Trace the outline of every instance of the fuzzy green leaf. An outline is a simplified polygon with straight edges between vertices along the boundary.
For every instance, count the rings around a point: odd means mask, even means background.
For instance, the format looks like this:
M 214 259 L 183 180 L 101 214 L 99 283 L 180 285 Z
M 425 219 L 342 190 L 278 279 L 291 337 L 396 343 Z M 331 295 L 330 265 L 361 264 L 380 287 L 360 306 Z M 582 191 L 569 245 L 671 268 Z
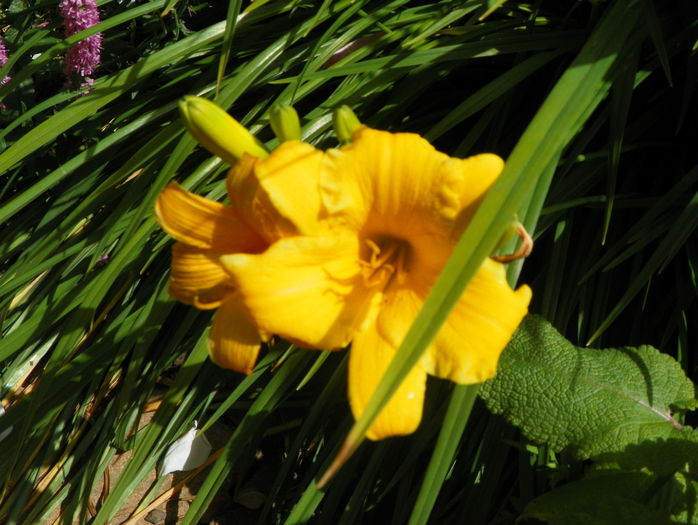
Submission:
M 582 458 L 624 450 L 626 446 L 652 439 L 666 438 L 681 426 L 673 417 L 672 410 L 695 407 L 695 387 L 675 360 L 649 346 L 601 350 L 575 347 L 542 318 L 528 316 L 501 358 L 498 375 L 483 385 L 481 394 L 490 409 L 521 428 L 526 436 L 535 442 L 548 444 L 553 450 L 567 450 Z

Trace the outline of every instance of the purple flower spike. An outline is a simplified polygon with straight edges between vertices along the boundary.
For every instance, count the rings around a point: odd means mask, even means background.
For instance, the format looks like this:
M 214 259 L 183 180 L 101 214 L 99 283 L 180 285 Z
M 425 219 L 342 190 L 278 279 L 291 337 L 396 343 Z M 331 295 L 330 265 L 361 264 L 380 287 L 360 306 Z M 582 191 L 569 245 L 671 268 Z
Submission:
M 100 62 L 101 56 L 102 33 L 97 33 L 71 46 L 66 54 L 66 74 L 71 81 L 76 76 L 81 78 L 86 86 L 91 86 L 93 81 L 90 77 Z M 64 23 L 65 37 L 71 36 L 100 22 L 100 16 L 95 0 L 62 0 L 59 6 Z
M 7 63 L 8 59 L 7 51 L 4 40 L 0 36 L 0 67 L 4 66 Z M 4 85 L 11 80 L 11 76 L 6 76 L 0 80 L 0 86 Z M 0 101 L 0 110 L 4 110 L 8 108 Z
M 0 67 L 4 66 L 8 62 L 8 57 L 6 48 L 4 40 L 0 36 Z M 0 86 L 6 84 L 12 78 L 8 76 L 3 77 L 5 78 L 0 79 Z

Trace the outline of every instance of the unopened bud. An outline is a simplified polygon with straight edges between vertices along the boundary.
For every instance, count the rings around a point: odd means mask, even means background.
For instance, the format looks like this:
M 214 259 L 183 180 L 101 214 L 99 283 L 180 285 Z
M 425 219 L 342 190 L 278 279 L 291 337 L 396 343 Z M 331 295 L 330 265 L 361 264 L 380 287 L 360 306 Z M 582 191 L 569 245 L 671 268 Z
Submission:
M 340 143 L 345 144 L 351 141 L 353 133 L 361 124 L 360 122 L 350 107 L 346 106 L 342 106 L 333 112 L 333 126 L 337 137 Z
M 288 105 L 275 104 L 270 110 L 270 122 L 272 129 L 280 142 L 295 140 L 301 140 L 301 132 L 300 121 L 297 113 L 293 107 Z
M 250 133 L 247 129 L 234 119 L 224 110 L 214 103 L 201 97 L 188 96 L 179 102 L 180 111 L 183 123 L 188 132 L 207 150 L 232 165 L 246 153 L 262 158 L 267 157 L 268 153 L 260 141 Z

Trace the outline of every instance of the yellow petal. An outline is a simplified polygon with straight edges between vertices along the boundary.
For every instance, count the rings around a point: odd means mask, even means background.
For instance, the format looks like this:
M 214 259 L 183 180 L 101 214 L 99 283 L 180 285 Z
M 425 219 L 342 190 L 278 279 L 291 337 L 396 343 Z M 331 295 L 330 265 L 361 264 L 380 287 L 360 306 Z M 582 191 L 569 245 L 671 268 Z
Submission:
M 352 143 L 340 149 L 328 152 L 329 164 L 322 177 L 323 201 L 331 217 L 336 221 L 343 222 L 358 230 L 374 225 L 388 235 L 399 235 L 408 229 L 426 233 L 446 229 L 450 232 L 450 222 L 460 210 L 459 191 L 461 182 L 451 166 L 455 160 L 440 152 L 419 135 L 407 133 L 390 133 L 360 126 L 354 134 Z
M 373 323 L 366 329 L 358 333 L 355 337 L 350 350 L 349 369 L 349 400 L 355 418 L 359 418 L 396 352 L 396 346 L 384 336 L 384 331 L 378 329 L 377 324 Z M 377 440 L 392 436 L 410 434 L 417 428 L 421 420 L 426 382 L 426 373 L 418 364 L 410 372 L 374 422 L 367 433 L 369 439 Z M 405 334 L 414 317 L 401 311 L 398 303 L 392 304 L 386 303 L 381 310 L 381 316 L 389 320 L 388 331 L 394 334 Z
M 255 366 L 263 338 L 257 328 L 250 320 L 239 301 L 234 299 L 224 303 L 217 311 L 211 329 L 208 342 L 209 346 L 209 353 L 211 360 L 219 366 L 249 375 Z
M 459 197 L 462 208 L 458 215 L 454 229 L 453 236 L 457 239 L 470 222 L 486 193 L 503 170 L 504 162 L 499 156 L 492 154 L 481 154 L 464 159 L 452 159 L 457 161 L 453 168 L 462 174 L 462 185 L 459 189 Z
M 214 308 L 218 307 L 224 298 L 232 293 L 229 276 L 225 271 L 219 261 L 219 254 L 177 242 L 172 246 L 172 255 L 171 272 L 169 284 L 169 293 L 178 301 L 204 309 Z
M 258 326 L 267 332 L 277 334 L 302 346 L 324 349 L 337 349 L 349 344 L 355 325 L 361 322 L 362 308 L 367 304 L 365 291 L 359 287 L 359 267 L 357 259 L 358 246 L 355 239 L 338 236 L 325 238 L 295 237 L 280 240 L 263 253 L 258 255 L 235 254 L 221 257 L 222 264 L 232 277 L 243 302 Z
M 257 231 L 264 232 L 267 239 L 275 240 L 284 236 L 299 235 L 318 235 L 327 231 L 327 227 L 322 220 L 319 187 L 320 175 L 327 162 L 324 153 L 303 142 L 295 141 L 288 141 L 281 144 L 267 159 L 258 159 L 248 156 L 242 158 L 230 171 L 228 177 L 228 192 L 233 207 L 241 213 Z
M 455 241 L 452 230 L 462 205 L 461 198 L 465 176 L 461 166 L 464 161 L 453 159 L 435 150 L 428 142 L 418 135 L 406 133 L 391 133 L 360 127 L 354 134 L 353 142 L 348 146 L 327 153 L 329 163 L 321 175 L 321 193 L 330 224 L 359 232 L 362 241 L 376 242 L 389 237 L 409 244 L 408 274 L 431 284 L 440 271 L 452 250 Z
M 400 287 L 394 286 L 385 295 L 384 303 L 380 309 L 377 319 L 377 328 L 382 338 L 395 348 L 399 347 L 422 306 L 424 301 L 423 295 L 407 286 Z
M 155 209 L 157 218 L 164 230 L 178 241 L 200 248 L 221 253 L 246 252 L 259 252 L 267 245 L 260 236 L 239 218 L 231 208 L 222 204 L 188 192 L 176 183 L 170 183 L 157 198 Z
M 321 203 L 319 191 L 319 180 L 326 163 L 324 153 L 303 142 L 295 141 L 288 141 L 279 146 L 270 157 L 257 163 L 255 171 L 261 187 L 280 215 L 292 223 L 297 234 L 306 235 L 318 234 L 327 230 L 319 223 Z
M 522 286 L 515 291 L 511 290 L 506 280 L 505 268 L 502 264 L 487 259 L 469 284 L 466 290 L 440 331 L 434 343 L 420 361 L 422 367 L 431 374 L 462 384 L 478 383 L 494 376 L 499 357 L 526 313 L 531 297 L 531 289 L 527 286 Z

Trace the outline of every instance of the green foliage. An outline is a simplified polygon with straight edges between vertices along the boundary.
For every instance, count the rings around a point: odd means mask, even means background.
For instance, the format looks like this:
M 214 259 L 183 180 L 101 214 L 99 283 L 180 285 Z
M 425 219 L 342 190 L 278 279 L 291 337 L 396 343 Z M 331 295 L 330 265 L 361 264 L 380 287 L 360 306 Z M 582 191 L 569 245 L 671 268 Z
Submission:
M 682 470 L 694 471 L 698 463 L 698 431 L 685 425 L 683 428 L 672 431 L 668 437 L 641 441 L 637 443 L 629 445 L 619 452 L 600 455 L 594 459 L 601 464 L 616 465 L 622 469 L 644 469 L 661 476 L 666 476 Z
M 698 523 L 696 481 L 691 474 L 698 466 L 698 433 L 693 429 L 678 422 L 684 412 L 696 408 L 695 387 L 675 360 L 651 347 L 608 349 L 577 348 L 559 334 L 549 323 L 537 316 L 527 316 L 500 360 L 498 376 L 482 385 L 481 395 L 490 409 L 520 428 L 527 438 L 573 459 L 592 459 L 598 464 L 580 479 L 574 479 L 531 501 L 522 514 L 522 518 L 535 518 L 551 525 L 647 524 Z
M 697 522 L 694 510 L 696 502 L 695 482 L 688 482 L 684 479 L 672 477 L 661 479 L 644 472 L 599 471 L 582 480 L 571 483 L 545 494 L 528 505 L 523 514 L 523 518 L 535 518 L 551 525 L 667 525 L 671 523 L 693 524 Z M 690 509 L 685 503 L 687 495 L 690 495 Z
M 570 452 L 581 459 L 624 450 L 629 445 L 672 436 L 681 425 L 677 420 L 676 410 L 696 407 L 695 387 L 675 360 L 651 347 L 611 349 L 594 349 L 575 347 L 539 316 L 527 316 L 501 358 L 497 376 L 483 384 L 481 394 L 490 409 L 521 428 L 525 435 L 534 442 L 548 444 L 553 450 Z
M 544 0 L 539 2 L 367 0 L 271 0 L 212 2 L 173 0 L 100 2 L 102 24 L 64 40 L 54 2 L 11 1 L 0 12 L 10 60 L 1 73 L 13 77 L 0 91 L 5 110 L 0 111 L 0 398 L 7 411 L 0 419 L 0 432 L 12 426 L 0 463 L 0 522 L 9 524 L 60 523 L 110 524 L 132 494 L 140 497 L 134 516 L 168 488 L 158 482 L 136 493 L 170 444 L 197 419 L 207 433 L 219 425 L 227 430 L 216 461 L 198 476 L 203 483 L 183 522 L 198 523 L 219 500 L 228 502 L 259 472 L 273 471 L 262 508 L 253 513 L 258 523 L 511 523 L 522 515 L 554 523 L 584 523 L 584 508 L 597 504 L 587 523 L 694 521 L 696 437 L 690 426 L 694 394 L 696 333 L 692 321 L 698 314 L 697 159 L 695 151 L 695 7 L 689 2 Z M 215 368 L 205 356 L 210 313 L 174 303 L 168 298 L 169 241 L 152 220 L 153 198 L 172 179 L 209 198 L 222 199 L 225 165 L 198 148 L 179 123 L 177 102 L 188 94 L 216 100 L 272 149 L 278 144 L 268 124 L 272 106 L 292 104 L 300 114 L 302 139 L 322 147 L 334 146 L 331 111 L 347 104 L 362 122 L 378 128 L 422 133 L 445 153 L 463 156 L 491 150 L 508 159 L 506 171 L 481 207 L 413 330 L 379 397 L 384 398 L 435 332 L 481 259 L 491 253 L 514 213 L 536 238 L 532 257 L 511 265 L 508 279 L 532 284 L 533 308 L 570 340 L 619 347 L 649 343 L 662 350 L 595 350 L 578 348 L 539 326 L 556 344 L 549 350 L 594 370 L 606 389 L 570 381 L 575 367 L 556 368 L 557 397 L 539 396 L 519 423 L 530 437 L 551 443 L 534 448 L 520 438 L 517 428 L 490 414 L 474 396 L 477 389 L 430 381 L 424 423 L 413 436 L 362 446 L 323 491 L 314 484 L 333 459 L 352 423 L 345 397 L 345 354 L 313 354 L 278 341 L 267 349 L 251 377 Z M 70 45 L 99 30 L 104 34 L 103 62 L 89 95 L 65 86 L 61 60 Z M 129 454 L 123 472 L 100 492 L 107 468 L 123 453 Z M 596 414 L 582 429 L 572 401 L 595 402 Z M 530 319 L 502 361 L 501 382 L 527 326 Z M 558 449 L 593 457 L 593 468 Z M 223 511 L 235 519 L 246 510 L 232 504 Z M 550 424 L 553 414 L 570 425 L 567 429 Z M 524 388 L 499 404 L 519 400 Z M 544 358 L 546 347 L 529 351 Z M 682 429 L 662 417 L 671 415 Z
M 573 480 L 540 496 L 528 504 L 523 513 L 523 518 L 536 518 L 552 525 L 575 524 L 698 524 L 698 482 L 694 475 L 698 450 L 698 440 L 695 429 L 685 428 L 673 432 L 671 438 L 647 440 L 626 447 L 622 452 L 614 454 L 603 454 L 597 458 L 598 465 L 588 471 L 582 479 Z

